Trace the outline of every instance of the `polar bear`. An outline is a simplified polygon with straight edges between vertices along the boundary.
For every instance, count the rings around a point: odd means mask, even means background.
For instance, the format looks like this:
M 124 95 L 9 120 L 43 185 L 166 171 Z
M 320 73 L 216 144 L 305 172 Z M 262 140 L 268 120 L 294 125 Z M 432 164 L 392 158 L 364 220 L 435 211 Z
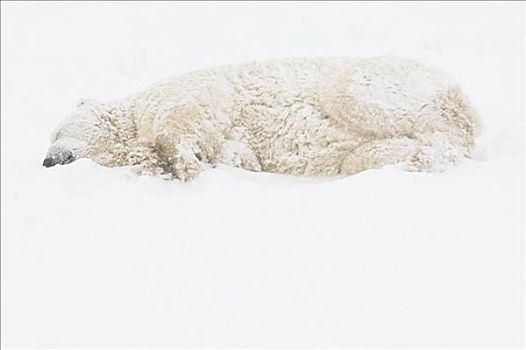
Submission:
M 458 86 L 443 73 L 408 59 L 389 57 L 351 58 L 286 59 L 221 66 L 188 73 L 159 82 L 132 96 L 104 103 L 91 100 L 81 100 L 75 110 L 52 132 L 51 145 L 43 163 L 45 167 L 70 163 L 79 158 L 89 158 L 104 166 L 130 166 L 141 174 L 157 175 L 187 181 L 195 178 L 206 165 L 226 164 L 248 170 L 315 177 L 349 175 L 390 164 L 399 164 L 405 169 L 415 171 L 442 171 L 449 165 L 471 156 L 479 123 L 476 114 Z

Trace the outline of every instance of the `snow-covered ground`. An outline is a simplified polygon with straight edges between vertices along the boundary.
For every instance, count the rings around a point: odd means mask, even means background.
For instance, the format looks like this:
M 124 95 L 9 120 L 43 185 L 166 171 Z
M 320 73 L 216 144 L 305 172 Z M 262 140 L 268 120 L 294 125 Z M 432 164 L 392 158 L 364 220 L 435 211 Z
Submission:
M 524 3 L 119 3 L 1 3 L 1 28 L 1 235 L 1 326 L 3 347 L 171 347 L 180 346 L 247 347 L 517 347 L 524 344 L 524 148 Z M 107 169 L 85 160 L 47 170 L 41 166 L 51 131 L 81 96 L 106 100 L 130 94 L 161 78 L 196 68 L 255 59 L 300 56 L 372 56 L 384 54 L 412 57 L 444 69 L 459 81 L 486 125 L 476 158 L 440 174 L 405 173 L 392 166 L 341 179 L 315 181 L 221 167 L 205 171 L 196 181 L 186 184 L 133 175 L 129 169 Z

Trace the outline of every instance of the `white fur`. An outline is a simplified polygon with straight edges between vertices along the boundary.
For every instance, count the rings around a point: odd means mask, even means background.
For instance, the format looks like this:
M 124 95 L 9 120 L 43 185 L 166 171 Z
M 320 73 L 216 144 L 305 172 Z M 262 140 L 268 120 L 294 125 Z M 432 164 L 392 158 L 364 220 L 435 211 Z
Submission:
M 348 175 L 389 164 L 401 163 L 409 170 L 438 171 L 472 154 L 477 123 L 475 114 L 455 83 L 441 73 L 406 59 L 381 57 L 368 59 L 328 58 L 324 59 L 291 59 L 223 66 L 192 72 L 154 84 L 142 92 L 121 100 L 105 103 L 82 101 L 74 112 L 55 131 L 48 156 L 69 148 L 68 144 L 85 145 L 74 151 L 75 158 L 87 157 L 107 166 L 132 165 L 142 173 L 164 175 L 189 181 L 199 173 L 204 163 L 212 164 L 223 163 L 250 170 L 309 176 Z

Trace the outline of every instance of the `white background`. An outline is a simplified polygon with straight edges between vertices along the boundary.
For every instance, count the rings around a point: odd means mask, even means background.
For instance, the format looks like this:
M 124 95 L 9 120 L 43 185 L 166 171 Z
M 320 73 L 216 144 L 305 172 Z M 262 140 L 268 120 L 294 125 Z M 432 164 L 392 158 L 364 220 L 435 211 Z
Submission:
M 2 309 L 2 347 L 102 346 L 151 347 L 197 346 L 414 347 L 520 346 L 524 344 L 524 180 L 523 144 L 524 118 L 524 3 L 87 3 L 1 3 Z M 51 131 L 81 97 L 112 99 L 132 93 L 161 78 L 212 65 L 256 59 L 303 56 L 370 56 L 387 54 L 415 58 L 448 71 L 463 87 L 485 124 L 475 159 L 440 174 L 407 174 L 392 167 L 368 171 L 346 179 L 317 181 L 246 172 L 222 167 L 204 172 L 195 182 L 186 184 L 133 175 L 129 169 L 106 169 L 85 160 L 47 170 L 41 166 Z

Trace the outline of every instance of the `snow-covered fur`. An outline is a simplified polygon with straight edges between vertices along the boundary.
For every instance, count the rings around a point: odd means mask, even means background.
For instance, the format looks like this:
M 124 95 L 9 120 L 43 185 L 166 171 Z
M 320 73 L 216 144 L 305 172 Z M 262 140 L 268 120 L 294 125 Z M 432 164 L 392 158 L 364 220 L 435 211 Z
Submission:
M 79 158 L 89 158 L 105 166 L 132 166 L 141 173 L 161 175 L 186 180 L 192 179 L 207 165 L 222 163 L 249 170 L 308 176 L 326 176 L 349 175 L 368 169 L 399 163 L 408 170 L 423 171 L 439 171 L 471 154 L 477 127 L 476 115 L 456 84 L 439 72 L 407 59 L 381 57 L 365 59 L 332 58 L 312 59 L 290 59 L 222 66 L 188 73 L 158 83 L 135 95 L 120 100 L 104 103 L 84 99 L 66 120 L 55 130 L 47 157 L 47 166 L 67 163 Z

